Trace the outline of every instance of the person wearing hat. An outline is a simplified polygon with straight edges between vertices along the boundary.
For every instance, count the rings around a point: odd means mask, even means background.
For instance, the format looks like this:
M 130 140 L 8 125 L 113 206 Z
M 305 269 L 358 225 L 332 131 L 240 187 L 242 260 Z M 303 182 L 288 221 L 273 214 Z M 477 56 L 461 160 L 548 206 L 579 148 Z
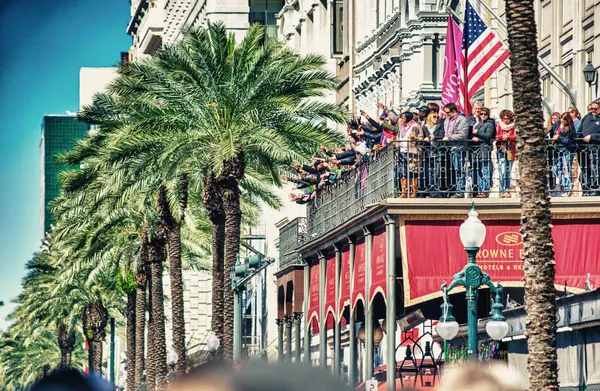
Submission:
M 418 111 L 419 123 L 422 128 L 425 126 L 427 119 L 431 111 L 427 106 L 423 106 L 418 109 Z

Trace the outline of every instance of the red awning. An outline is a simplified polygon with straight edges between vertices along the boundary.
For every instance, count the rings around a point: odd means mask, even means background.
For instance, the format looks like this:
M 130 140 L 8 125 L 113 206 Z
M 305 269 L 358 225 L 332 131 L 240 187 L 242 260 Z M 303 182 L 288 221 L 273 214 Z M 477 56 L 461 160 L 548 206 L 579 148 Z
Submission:
M 440 286 L 444 281 L 450 282 L 455 274 L 465 266 L 466 256 L 459 237 L 459 228 L 462 221 L 456 220 L 401 220 L 401 229 L 402 255 L 405 283 L 404 292 L 405 306 L 411 306 L 441 296 Z M 592 281 L 600 281 L 600 262 L 598 262 L 598 237 L 600 237 L 600 219 L 554 219 L 552 230 L 556 266 L 555 285 L 558 289 L 566 288 L 574 293 L 584 291 L 588 277 Z M 493 281 L 501 282 L 504 286 L 523 287 L 523 241 L 518 220 L 485 220 L 486 236 L 477 256 L 477 262 L 484 272 L 488 273 Z M 424 233 L 431 240 L 427 245 L 423 245 Z M 459 292 L 458 288 L 451 293 Z
M 361 242 L 357 242 L 355 249 L 355 258 L 353 272 L 352 290 L 351 295 L 351 300 L 352 308 L 354 309 L 358 301 L 362 300 L 364 304 L 365 297 L 366 275 L 365 273 L 366 269 L 366 261 L 365 242 L 363 239 Z
M 306 319 L 308 324 L 312 324 L 313 334 L 319 334 L 319 324 L 320 302 L 320 266 L 318 263 L 310 267 L 310 279 L 309 298 L 309 302 L 308 313 Z
M 350 274 L 351 272 L 350 267 L 351 267 L 349 250 L 347 247 L 342 253 L 341 261 L 340 284 L 340 294 L 338 312 L 338 319 L 341 319 L 345 306 L 350 305 L 351 300 L 350 293 Z
M 336 306 L 336 299 L 337 295 L 336 286 L 336 260 L 334 256 L 326 260 L 326 275 L 325 308 L 325 316 L 328 321 L 327 328 L 328 330 L 333 328 L 333 324 L 335 321 L 337 313 Z M 330 326 L 329 317 L 330 313 L 333 318 Z
M 382 293 L 384 300 L 386 300 L 387 282 L 387 273 L 386 256 L 387 250 L 386 231 L 384 230 L 375 233 L 373 237 L 373 243 L 371 265 L 371 281 L 369 295 L 370 304 L 372 303 L 375 296 L 378 292 Z

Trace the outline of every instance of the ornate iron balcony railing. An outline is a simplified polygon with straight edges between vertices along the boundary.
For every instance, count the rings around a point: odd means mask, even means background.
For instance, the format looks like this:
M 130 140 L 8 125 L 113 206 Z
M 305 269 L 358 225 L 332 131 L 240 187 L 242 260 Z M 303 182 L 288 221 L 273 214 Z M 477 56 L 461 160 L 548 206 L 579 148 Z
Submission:
M 501 148 L 495 144 L 460 144 L 417 142 L 394 142 L 382 150 L 374 154 L 369 161 L 345 173 L 336 182 L 322 186 L 308 206 L 308 222 L 307 239 L 315 238 L 343 224 L 361 212 L 368 206 L 389 198 L 497 197 L 502 198 L 518 197 L 520 191 L 518 165 L 523 164 L 512 151 Z M 600 176 L 599 172 L 600 146 L 579 141 L 577 145 L 570 149 L 548 140 L 547 155 L 547 171 L 550 196 L 600 196 Z
M 305 217 L 300 217 L 295 219 L 294 219 L 280 229 L 279 234 L 279 270 L 282 270 L 291 265 L 301 264 L 302 261 L 299 254 L 295 250 L 306 242 L 307 225 L 307 221 Z

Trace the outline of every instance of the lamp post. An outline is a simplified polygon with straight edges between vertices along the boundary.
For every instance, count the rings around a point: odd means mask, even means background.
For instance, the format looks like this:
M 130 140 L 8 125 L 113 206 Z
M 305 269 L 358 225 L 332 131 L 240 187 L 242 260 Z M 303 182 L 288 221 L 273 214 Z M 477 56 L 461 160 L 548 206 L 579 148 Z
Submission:
M 209 352 L 211 360 L 212 359 L 214 359 L 218 350 L 220 345 L 220 341 L 218 337 L 216 336 L 212 330 L 211 331 L 206 343 L 208 352 Z
M 451 312 L 452 306 L 449 302 L 448 293 L 456 286 L 463 286 L 466 290 L 466 294 L 468 313 L 468 352 L 470 360 L 477 360 L 478 356 L 477 302 L 478 298 L 478 289 L 482 286 L 487 286 L 496 294 L 493 306 L 493 316 L 486 326 L 486 331 L 493 340 L 500 340 L 507 335 L 509 328 L 502 313 L 503 307 L 502 302 L 502 287 L 499 283 L 495 286 L 492 282 L 490 276 L 482 270 L 476 263 L 476 256 L 485 239 L 486 229 L 482 222 L 477 218 L 478 214 L 473 203 L 472 208 L 468 215 L 469 216 L 461 225 L 459 230 L 461 241 L 468 256 L 468 263 L 459 273 L 455 274 L 449 287 L 445 281 L 441 288 L 443 293 L 442 316 L 436 330 L 440 337 L 447 341 L 454 339 L 460 327 L 453 317 Z

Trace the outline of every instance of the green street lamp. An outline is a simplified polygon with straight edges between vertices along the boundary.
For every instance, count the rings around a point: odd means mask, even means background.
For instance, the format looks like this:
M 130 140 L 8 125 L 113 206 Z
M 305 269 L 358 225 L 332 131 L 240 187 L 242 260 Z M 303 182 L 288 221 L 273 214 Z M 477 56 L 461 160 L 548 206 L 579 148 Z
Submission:
M 509 328 L 502 313 L 503 307 L 501 302 L 503 288 L 499 283 L 495 286 L 492 282 L 490 276 L 482 270 L 476 263 L 476 256 L 486 237 L 486 227 L 478 218 L 474 203 L 468 217 L 461 225 L 459 233 L 463 245 L 468 256 L 468 263 L 459 273 L 455 274 L 450 285 L 443 283 L 441 289 L 443 293 L 442 316 L 436 330 L 439 336 L 447 341 L 454 339 L 458 333 L 460 327 L 452 315 L 452 306 L 449 302 L 448 293 L 457 286 L 464 286 L 466 293 L 468 316 L 468 352 L 470 360 L 477 360 L 478 355 L 477 301 L 478 297 L 478 289 L 483 286 L 488 286 L 495 294 L 495 301 L 492 306 L 493 314 L 490 321 L 486 325 L 486 331 L 493 340 L 500 340 L 508 334 Z

